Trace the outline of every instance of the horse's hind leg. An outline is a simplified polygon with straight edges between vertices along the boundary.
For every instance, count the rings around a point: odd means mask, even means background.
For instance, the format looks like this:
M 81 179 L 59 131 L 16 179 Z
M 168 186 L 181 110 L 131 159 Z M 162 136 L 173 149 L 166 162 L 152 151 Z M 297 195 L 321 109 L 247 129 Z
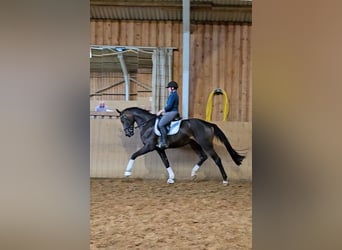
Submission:
M 170 165 L 166 154 L 164 149 L 159 149 L 158 147 L 157 151 L 164 164 L 164 165 L 166 168 L 168 172 L 169 177 L 167 181 L 167 183 L 172 184 L 174 183 L 174 177 L 175 179 L 174 173 L 171 166 Z
M 223 185 L 228 185 L 228 178 L 223 166 L 220 158 L 216 152 L 213 148 L 212 146 L 211 148 L 206 150 L 214 161 L 218 167 L 221 173 L 223 180 Z
M 205 153 L 202 148 L 195 140 L 191 140 L 190 143 L 191 148 L 194 150 L 199 157 L 200 159 L 197 163 L 193 168 L 191 174 L 191 176 L 194 180 L 196 177 L 196 173 L 199 169 L 200 167 L 208 157 Z

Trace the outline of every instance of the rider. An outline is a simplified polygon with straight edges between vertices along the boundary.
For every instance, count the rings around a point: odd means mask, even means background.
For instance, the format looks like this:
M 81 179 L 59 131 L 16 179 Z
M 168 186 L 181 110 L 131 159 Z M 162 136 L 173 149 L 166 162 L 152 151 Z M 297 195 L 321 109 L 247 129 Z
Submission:
M 166 142 L 167 132 L 166 125 L 168 124 L 178 115 L 179 111 L 178 112 L 179 99 L 177 91 L 178 86 L 177 82 L 173 81 L 172 81 L 170 82 L 169 82 L 166 88 L 168 89 L 169 95 L 167 99 L 166 105 L 164 108 L 157 112 L 157 116 L 163 115 L 160 119 L 158 126 L 159 129 L 161 134 L 160 142 L 157 146 L 160 148 L 164 149 L 168 147 L 167 143 Z

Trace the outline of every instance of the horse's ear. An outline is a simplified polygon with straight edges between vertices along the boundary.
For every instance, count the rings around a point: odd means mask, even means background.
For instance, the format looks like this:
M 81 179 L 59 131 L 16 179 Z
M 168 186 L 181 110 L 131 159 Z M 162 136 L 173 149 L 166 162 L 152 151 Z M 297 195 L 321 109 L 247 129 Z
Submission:
M 116 110 L 121 116 L 121 111 L 117 109 Z

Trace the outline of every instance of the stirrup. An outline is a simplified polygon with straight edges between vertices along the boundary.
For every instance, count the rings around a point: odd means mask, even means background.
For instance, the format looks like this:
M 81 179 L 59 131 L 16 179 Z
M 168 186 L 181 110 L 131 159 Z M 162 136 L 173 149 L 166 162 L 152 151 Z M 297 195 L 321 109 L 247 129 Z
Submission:
M 156 145 L 158 147 L 162 149 L 164 149 L 168 148 L 168 145 L 165 143 L 160 143 Z

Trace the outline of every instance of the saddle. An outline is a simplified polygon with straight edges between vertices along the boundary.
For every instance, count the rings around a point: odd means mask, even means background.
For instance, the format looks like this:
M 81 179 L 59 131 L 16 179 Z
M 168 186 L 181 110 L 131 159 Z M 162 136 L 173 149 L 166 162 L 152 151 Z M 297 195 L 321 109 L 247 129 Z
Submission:
M 179 114 L 166 126 L 167 131 L 167 135 L 173 135 L 178 133 L 182 120 L 182 119 Z M 161 118 L 157 118 L 155 122 L 154 129 L 154 131 L 157 136 L 161 136 L 161 134 L 158 128 L 158 123 L 160 119 Z

